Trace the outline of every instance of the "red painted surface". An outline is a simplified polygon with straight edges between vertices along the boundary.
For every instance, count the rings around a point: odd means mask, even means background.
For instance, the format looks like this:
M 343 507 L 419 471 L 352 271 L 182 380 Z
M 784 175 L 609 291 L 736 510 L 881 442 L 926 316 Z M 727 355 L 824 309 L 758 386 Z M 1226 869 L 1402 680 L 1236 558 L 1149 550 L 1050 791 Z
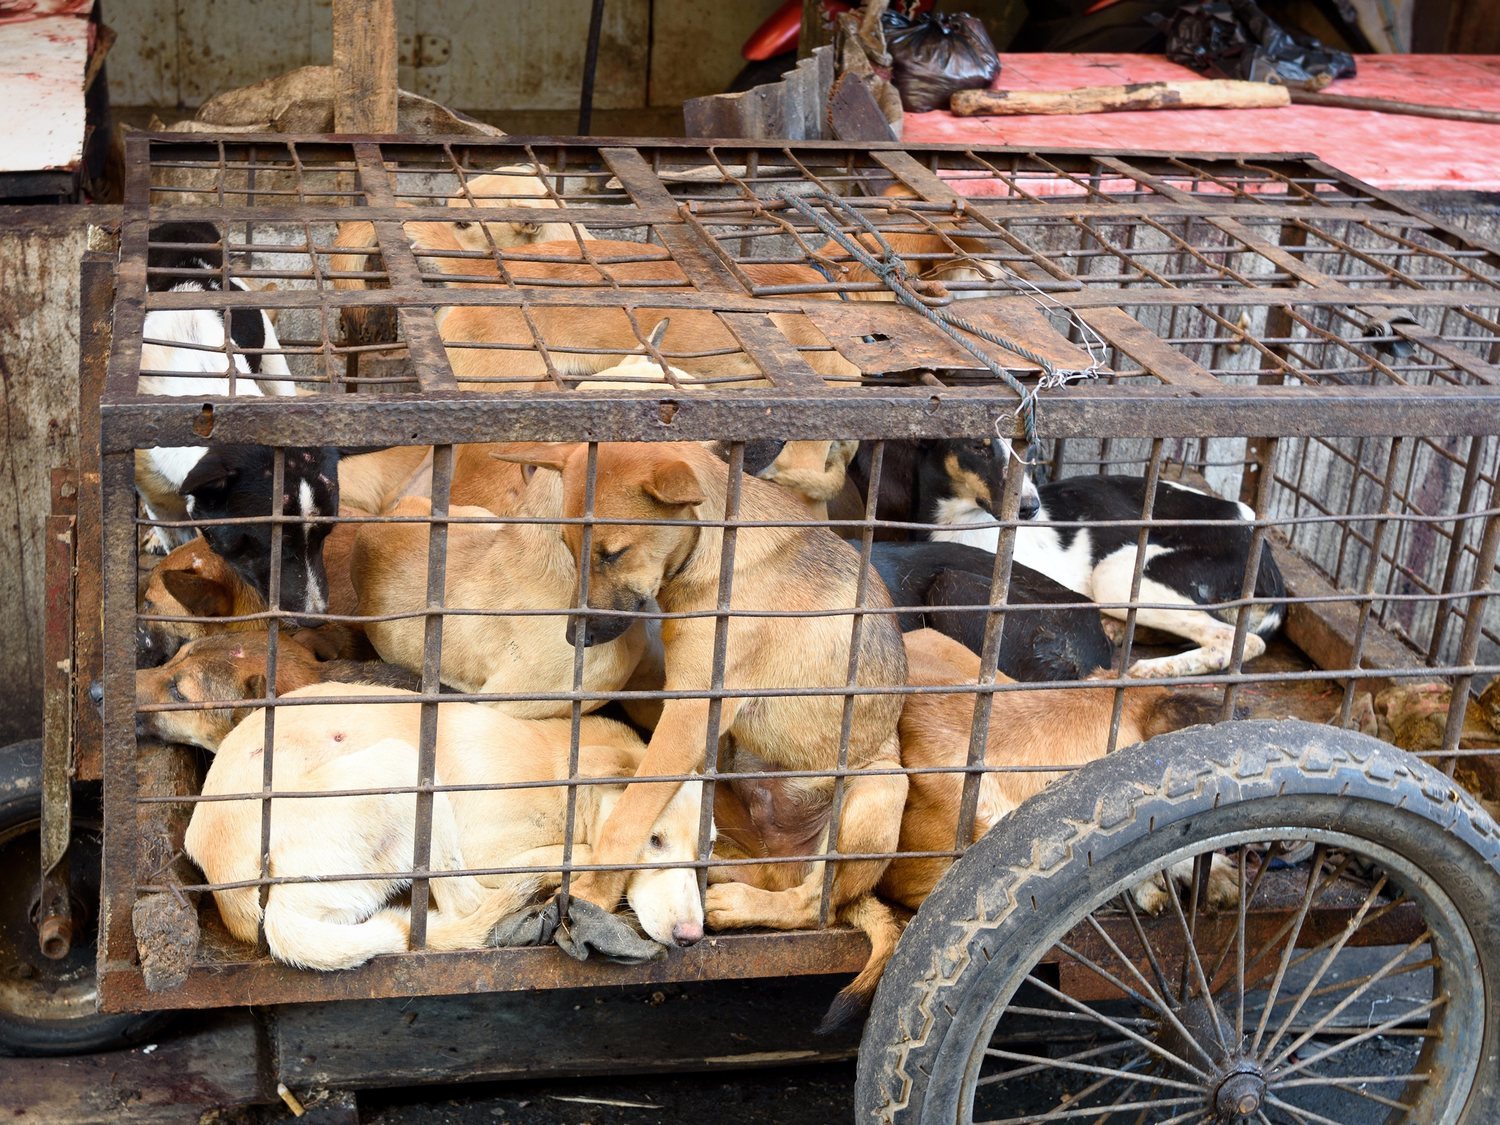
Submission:
M 1312 152 L 1337 167 L 1380 188 L 1400 190 L 1452 189 L 1500 192 L 1500 126 L 1311 106 L 1256 110 L 1174 110 L 1067 116 L 960 118 L 945 112 L 906 115 L 903 139 L 915 143 L 1001 144 L 1028 147 L 1067 147 L 1165 150 L 1183 153 L 1218 151 Z M 1358 77 L 1334 83 L 1327 92 L 1500 112 L 1500 56 L 1360 56 Z M 1110 54 L 1004 55 L 996 89 L 1059 89 L 1149 81 L 1198 79 L 1202 77 L 1159 56 Z

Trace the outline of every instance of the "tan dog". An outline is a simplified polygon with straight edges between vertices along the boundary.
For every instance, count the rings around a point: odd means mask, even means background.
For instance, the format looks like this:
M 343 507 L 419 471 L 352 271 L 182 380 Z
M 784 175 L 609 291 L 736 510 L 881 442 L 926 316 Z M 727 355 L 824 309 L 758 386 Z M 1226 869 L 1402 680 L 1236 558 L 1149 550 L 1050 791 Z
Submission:
M 447 204 L 449 208 L 492 207 L 526 207 L 546 210 L 559 209 L 559 203 L 548 195 L 545 183 L 535 174 L 536 166 L 500 167 L 493 172 L 468 179 L 463 189 L 450 195 Z M 458 241 L 465 249 L 483 251 L 508 248 L 529 243 L 577 238 L 590 241 L 593 237 L 582 224 L 562 222 L 475 222 L 457 219 L 453 225 Z
M 957 844 L 965 848 L 988 832 L 1000 819 L 1064 774 L 1026 768 L 1046 765 L 1070 770 L 1106 754 L 1115 690 L 1103 687 L 1095 689 L 1040 688 L 995 693 L 984 763 L 1001 771 L 982 774 L 973 835 Z M 975 702 L 973 694 L 915 694 L 907 697 L 900 721 L 902 764 L 908 768 L 963 766 L 967 758 Z M 913 774 L 901 828 L 899 851 L 940 851 L 954 848 L 964 779 L 963 773 Z M 1215 719 L 1217 706 L 1202 696 L 1161 687 L 1126 690 L 1117 744 L 1126 747 L 1163 733 Z M 958 686 L 978 683 L 981 659 L 962 644 L 932 629 L 905 634 L 910 682 L 913 686 Z M 953 861 L 947 858 L 913 858 L 893 860 L 878 885 L 881 897 L 916 910 Z M 1166 904 L 1164 888 L 1145 884 L 1135 892 L 1138 903 L 1153 913 Z M 1215 904 L 1236 901 L 1224 880 L 1229 872 L 1216 870 L 1209 884 Z M 996 683 L 1015 683 L 1001 672 Z
M 234 705 L 199 710 L 147 711 L 137 713 L 137 735 L 216 751 L 231 729 L 253 709 L 250 702 L 265 699 L 267 689 L 268 631 L 220 633 L 189 641 L 163 666 L 136 670 L 136 705 L 208 702 Z M 414 690 L 420 682 L 411 672 L 377 661 L 319 660 L 313 651 L 290 635 L 278 637 L 276 678 L 277 696 L 314 684 L 333 682 L 372 684 Z
M 734 608 L 823 611 L 829 615 L 787 619 L 735 616 L 730 619 L 724 682 L 727 688 L 843 687 L 849 670 L 850 618 L 836 611 L 853 606 L 860 571 L 858 555 L 824 528 L 746 528 L 738 532 L 733 579 Z M 589 607 L 599 611 L 639 611 L 654 598 L 668 613 L 710 610 L 716 606 L 723 532 L 715 527 L 627 524 L 596 525 L 589 560 Z M 620 520 L 719 520 L 725 515 L 726 465 L 694 444 L 614 444 L 599 446 L 594 514 Z M 741 755 L 783 770 L 831 770 L 838 765 L 843 698 L 831 695 L 723 699 L 720 734 Z M 907 784 L 904 776 L 862 776 L 858 771 L 897 763 L 897 696 L 857 695 L 846 762 L 855 773 L 846 783 L 837 851 L 854 854 L 891 851 L 896 841 Z M 822 887 L 822 863 L 779 866 L 774 890 L 726 881 L 710 887 L 706 907 L 711 925 L 720 928 L 759 926 L 798 930 L 816 924 Z M 703 765 L 710 707 L 705 698 L 667 700 L 637 776 L 684 774 Z M 714 652 L 714 619 L 693 617 L 662 622 L 668 691 L 707 691 Z M 636 852 L 667 798 L 660 786 L 630 786 L 595 843 L 598 862 L 615 863 Z M 865 617 L 858 682 L 862 686 L 895 686 L 905 682 L 905 656 L 892 616 Z M 833 881 L 832 913 L 866 925 L 867 897 L 885 866 L 880 860 L 839 863 Z M 530 456 L 563 471 L 566 516 L 582 515 L 586 460 L 583 448 L 538 447 Z M 743 480 L 740 518 L 750 521 L 796 518 L 795 501 L 780 490 L 749 476 Z M 831 777 L 781 781 L 802 807 L 821 812 L 824 836 L 834 785 Z M 620 876 L 591 872 L 577 882 L 574 893 L 602 907 L 619 899 Z M 595 616 L 587 624 L 590 642 L 606 642 L 632 624 L 629 617 Z M 868 576 L 867 604 L 888 607 L 887 593 L 873 573 Z M 575 557 L 581 550 L 581 526 L 571 524 L 565 533 Z
M 442 682 L 462 691 L 491 693 L 566 692 L 573 687 L 574 648 L 565 638 L 565 616 L 518 616 L 504 611 L 570 608 L 576 603 L 577 568 L 557 524 L 452 524 L 447 538 L 445 608 L 487 610 L 483 615 L 451 615 L 444 622 L 441 667 Z M 360 615 L 418 614 L 397 620 L 368 622 L 367 633 L 383 660 L 414 670 L 422 668 L 424 623 L 418 611 L 425 607 L 429 523 L 364 524 L 356 535 L 352 566 Z M 618 691 L 628 682 L 647 646 L 645 626 L 641 623 L 587 654 L 583 687 L 589 691 Z M 517 514 L 543 518 L 562 515 L 562 485 L 555 472 L 533 472 Z M 571 703 L 565 700 L 497 703 L 514 716 L 542 718 L 569 714 Z M 430 501 L 408 499 L 395 506 L 395 516 L 430 516 Z M 487 509 L 459 505 L 449 509 L 453 516 L 490 517 Z M 584 710 L 597 710 L 598 702 L 584 704 Z
M 554 389 L 536 339 L 519 308 L 465 306 L 450 308 L 439 325 L 455 373 L 467 390 Z M 686 276 L 664 248 L 652 244 L 596 239 L 585 244 L 595 265 L 583 260 L 579 243 L 570 239 L 532 244 L 505 255 L 506 269 L 514 286 L 554 286 L 568 284 L 584 287 L 658 285 L 687 286 Z M 641 340 L 624 309 L 548 305 L 529 310 L 541 342 L 561 378 L 579 378 L 607 369 L 641 350 Z M 641 334 L 649 333 L 663 318 L 672 321 L 662 346 L 672 363 L 704 380 L 732 380 L 737 387 L 764 386 L 766 382 L 727 327 L 714 312 L 692 309 L 640 308 L 636 315 Z M 826 337 L 805 316 L 795 313 L 770 313 L 770 319 L 803 354 L 811 369 L 823 375 L 858 378 L 859 370 L 832 349 Z M 742 268 L 760 284 L 822 284 L 827 278 L 808 266 L 750 262 Z M 502 281 L 494 262 L 464 261 L 467 271 Z
M 410 870 L 413 855 L 415 795 L 379 795 L 272 800 L 270 871 L 281 878 L 371 873 L 372 879 L 278 884 L 270 892 L 263 922 L 272 956 L 289 964 L 318 969 L 352 968 L 375 956 L 409 948 L 409 911 L 389 904 L 408 881 L 392 874 Z M 331 697 L 343 703 L 285 708 L 277 717 L 272 786 L 281 793 L 412 786 L 417 779 L 420 704 L 367 702 L 385 689 L 325 685 L 293 693 L 293 698 Z M 430 868 L 436 872 L 514 866 L 543 868 L 562 862 L 568 787 L 559 786 L 434 793 Z M 434 779 L 438 785 L 492 785 L 566 779 L 570 745 L 570 722 L 517 720 L 489 708 L 457 703 L 439 707 Z M 538 872 L 488 876 L 452 875 L 432 879 L 426 946 L 433 950 L 482 947 L 496 922 L 524 906 L 557 875 Z M 259 877 L 260 800 L 198 803 L 184 845 L 211 883 L 245 882 Z M 690 944 L 702 937 L 702 907 L 691 867 L 632 872 L 625 893 L 647 933 L 663 942 Z M 204 795 L 254 793 L 262 787 L 264 722 L 256 711 L 226 738 L 205 780 Z M 691 862 L 697 855 L 701 786 L 693 785 L 672 796 L 630 863 Z M 623 724 L 588 716 L 582 720 L 581 777 L 626 777 L 639 761 L 642 744 Z M 591 863 L 589 845 L 624 786 L 587 785 L 578 787 L 573 863 Z M 261 916 L 258 888 L 251 886 L 213 892 L 226 926 L 239 941 L 254 941 Z

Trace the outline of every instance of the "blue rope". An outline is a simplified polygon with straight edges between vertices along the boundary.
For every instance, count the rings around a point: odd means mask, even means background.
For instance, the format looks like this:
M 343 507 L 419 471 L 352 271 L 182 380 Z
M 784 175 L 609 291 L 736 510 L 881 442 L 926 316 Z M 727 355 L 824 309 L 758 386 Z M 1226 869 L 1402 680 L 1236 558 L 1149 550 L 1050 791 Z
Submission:
M 867 217 L 840 197 L 821 191 L 801 196 L 780 194 L 785 203 L 874 275 L 903 304 L 916 311 L 976 359 L 1017 395 L 1020 401 L 1018 409 L 1028 446 L 1036 443 L 1036 395 L 964 334 L 977 337 L 1036 364 L 1044 372 L 1044 382 L 1053 383 L 1067 379 L 1048 359 L 1024 345 L 991 332 L 946 309 L 932 306 L 916 292 L 910 272 L 879 230 Z M 876 257 L 864 244 L 844 231 L 825 211 L 836 213 L 872 235 L 881 248 L 881 257 Z M 814 207 L 814 202 L 822 205 L 823 212 Z

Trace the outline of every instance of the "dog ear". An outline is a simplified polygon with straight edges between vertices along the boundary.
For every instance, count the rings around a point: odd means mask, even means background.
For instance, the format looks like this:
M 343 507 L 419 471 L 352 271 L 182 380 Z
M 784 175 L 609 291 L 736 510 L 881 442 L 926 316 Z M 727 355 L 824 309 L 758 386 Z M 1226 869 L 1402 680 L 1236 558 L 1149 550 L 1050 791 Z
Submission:
M 650 348 L 659 350 L 670 323 L 670 317 L 665 317 L 653 327 L 648 336 L 648 344 Z
M 212 489 L 223 490 L 237 474 L 237 469 L 230 465 L 219 451 L 209 449 L 199 460 L 188 473 L 179 488 L 179 494 L 186 495 Z
M 255 673 L 248 678 L 243 685 L 242 700 L 247 701 L 264 699 L 266 695 L 266 679 L 263 673 Z M 249 702 L 245 702 L 240 706 L 234 709 L 231 715 L 232 721 L 237 724 L 249 715 L 255 709 Z
M 539 233 L 542 224 L 539 222 L 532 222 L 522 222 L 513 224 L 522 234 L 533 237 Z
M 508 443 L 508 448 L 502 451 L 491 451 L 490 456 L 497 460 L 550 469 L 561 473 L 576 445 L 570 444 L 533 442 Z
M 232 612 L 232 600 L 227 590 L 220 584 L 192 571 L 174 569 L 163 573 L 163 585 L 167 591 L 182 607 L 188 616 L 201 617 L 225 617 Z
M 705 499 L 702 488 L 692 468 L 686 461 L 676 460 L 657 465 L 651 477 L 643 484 L 644 491 L 662 504 L 669 506 L 690 506 L 702 503 Z

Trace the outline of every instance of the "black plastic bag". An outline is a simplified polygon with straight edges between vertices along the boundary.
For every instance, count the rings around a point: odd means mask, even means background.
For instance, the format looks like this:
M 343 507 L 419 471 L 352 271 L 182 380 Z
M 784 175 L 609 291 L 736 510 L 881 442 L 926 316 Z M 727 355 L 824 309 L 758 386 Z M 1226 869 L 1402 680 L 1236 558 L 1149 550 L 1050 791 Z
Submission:
M 998 56 L 981 20 L 965 13 L 949 14 L 928 13 L 910 19 L 888 11 L 882 17 L 882 28 L 891 60 L 892 80 L 900 93 L 903 109 L 915 113 L 948 108 L 950 96 L 957 90 L 988 87 L 1001 69 Z
M 1172 61 L 1213 76 L 1319 89 L 1335 78 L 1355 75 L 1355 60 L 1349 53 L 1328 47 L 1317 40 L 1288 32 L 1263 12 L 1253 0 L 1210 0 L 1181 6 L 1170 18 L 1154 18 L 1166 30 L 1166 56 Z

